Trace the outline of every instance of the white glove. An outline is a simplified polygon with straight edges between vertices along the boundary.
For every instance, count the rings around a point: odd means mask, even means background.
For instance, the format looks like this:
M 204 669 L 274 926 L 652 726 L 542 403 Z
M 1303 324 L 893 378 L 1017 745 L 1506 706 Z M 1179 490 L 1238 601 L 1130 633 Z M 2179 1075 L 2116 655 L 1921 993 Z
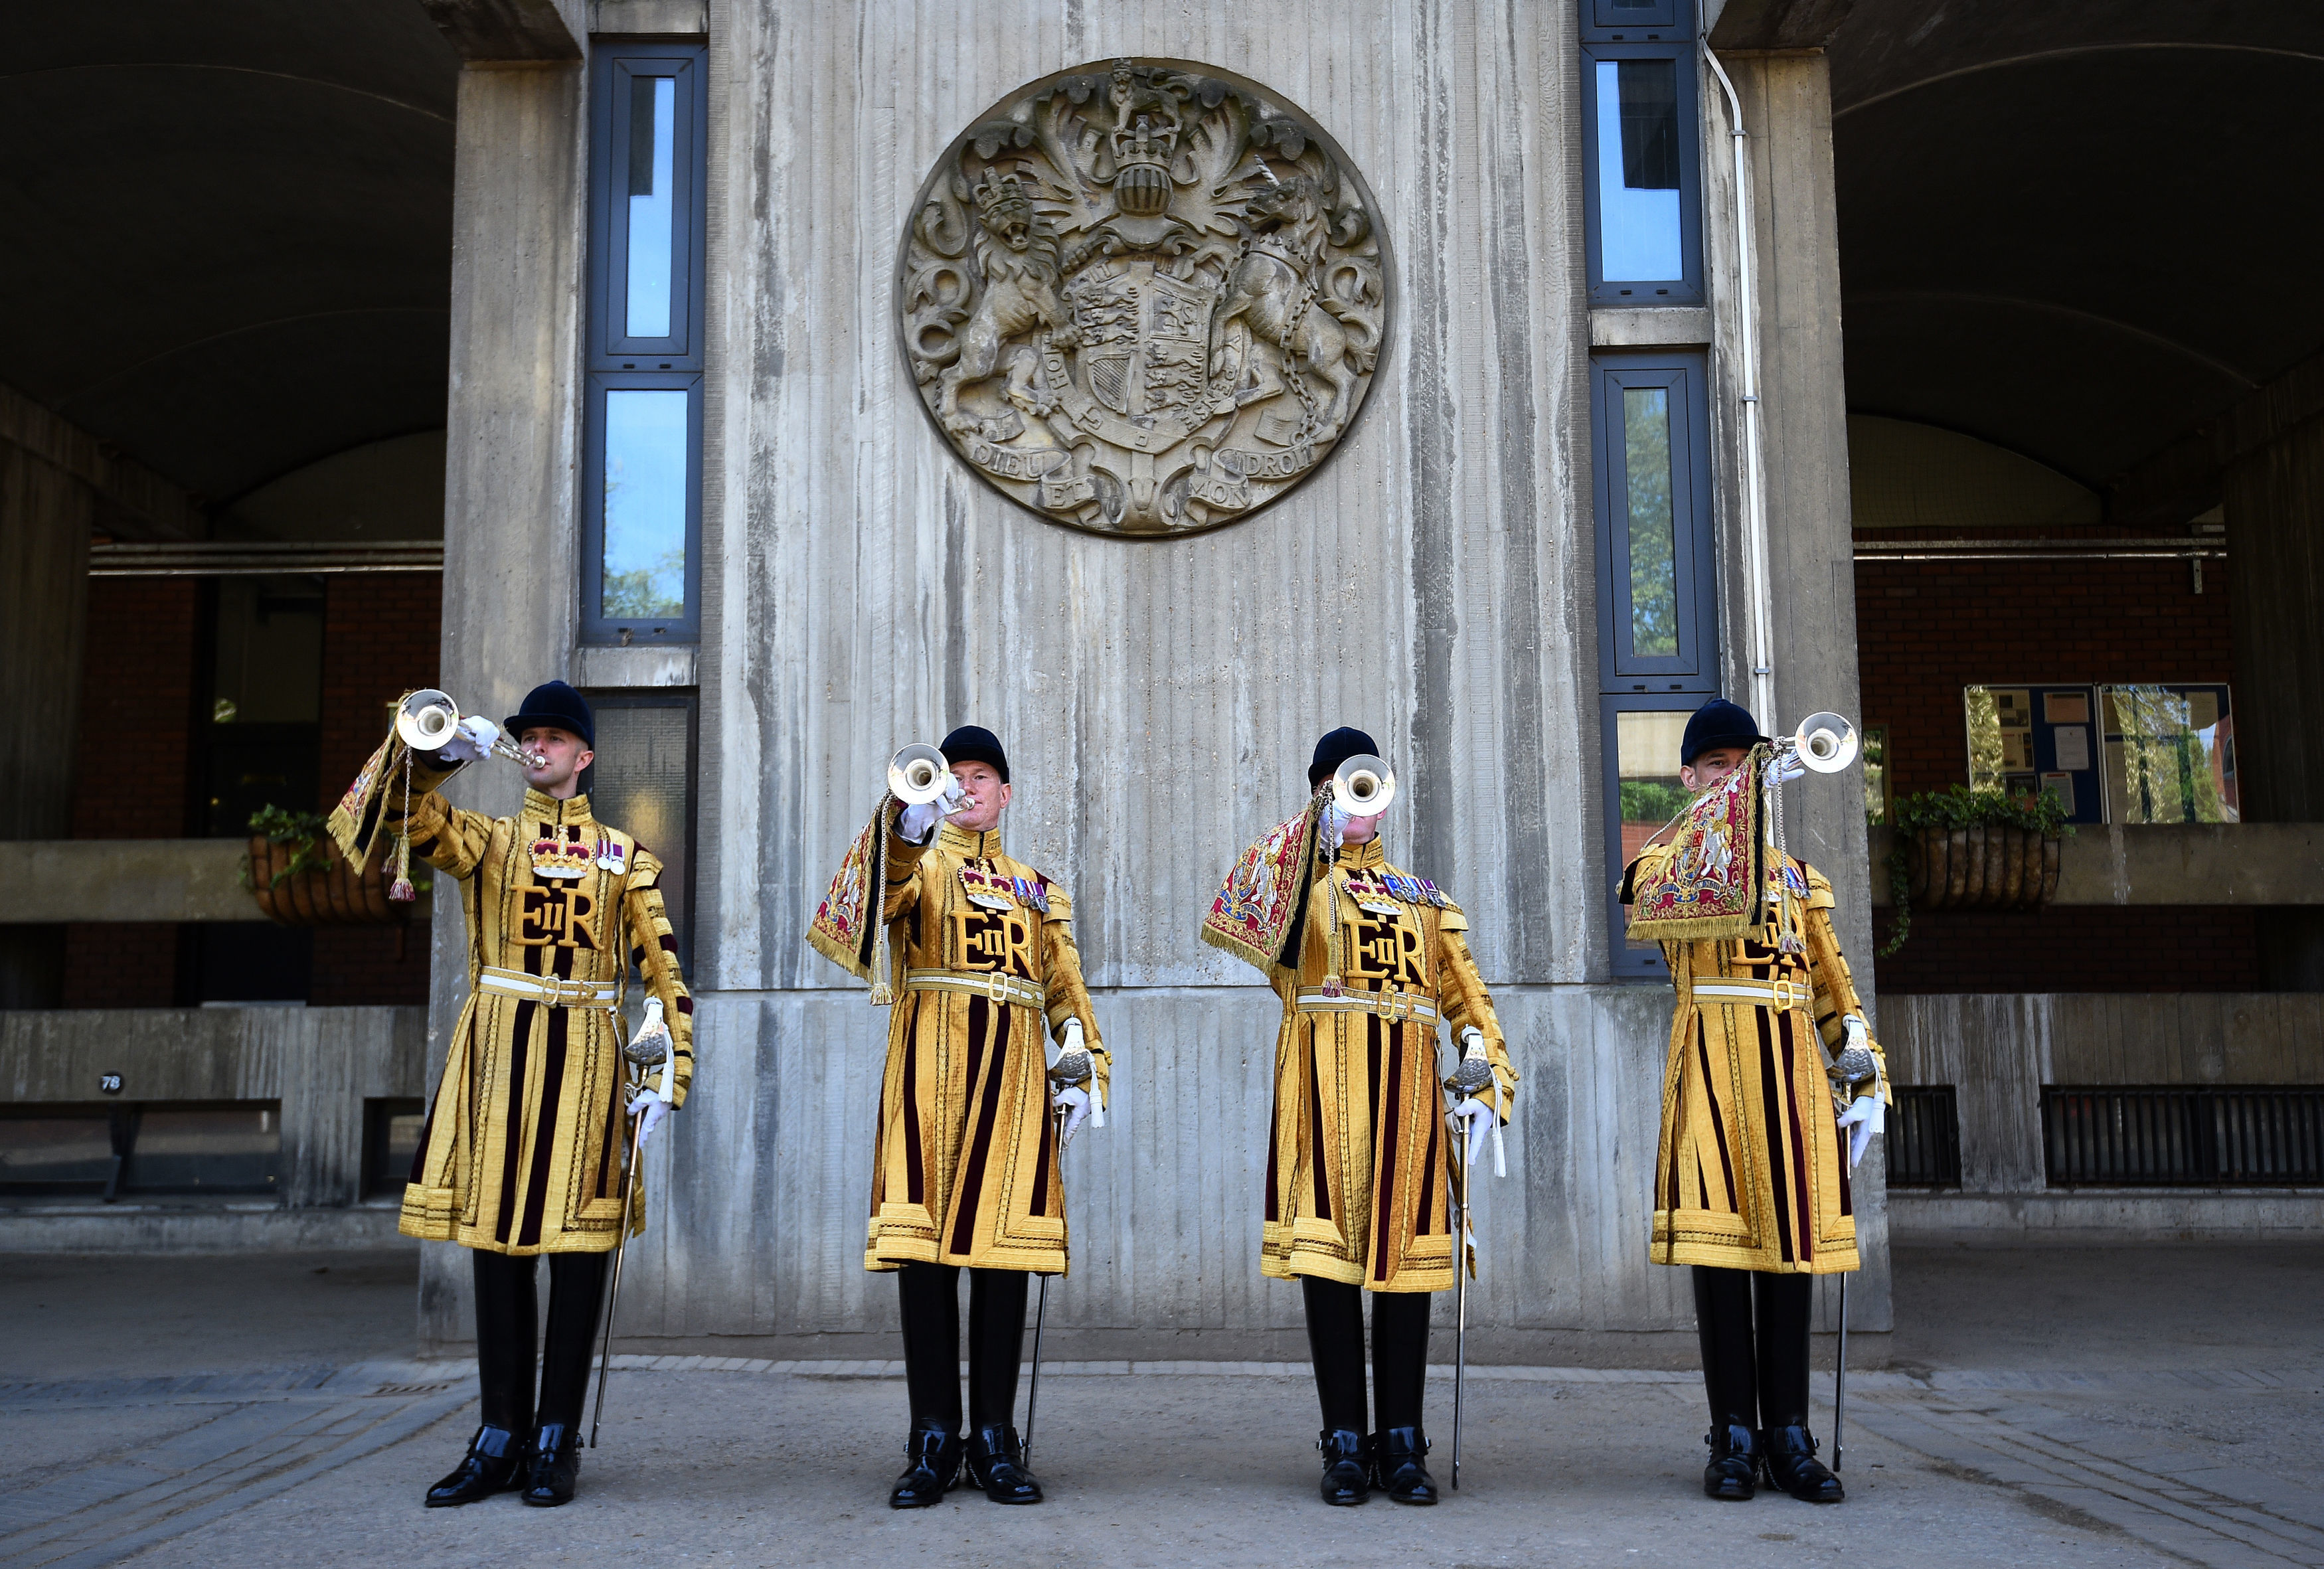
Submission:
M 639 1149 L 642 1150 L 659 1124 L 670 1112 L 670 1106 L 654 1088 L 641 1089 L 628 1105 L 628 1112 L 633 1117 L 642 1116 L 642 1121 L 637 1135 Z
M 1061 1150 L 1068 1144 L 1084 1121 L 1090 1118 L 1095 1108 L 1095 1103 L 1089 1091 L 1077 1084 L 1057 1091 L 1052 1102 L 1063 1119 L 1059 1145 Z
M 1794 751 L 1778 753 L 1766 771 L 1766 780 L 1772 785 L 1785 784 L 1802 779 L 1808 771 L 1804 762 Z
M 1499 1123 L 1500 1119 L 1490 1103 L 1470 1095 L 1458 1103 L 1451 1110 L 1451 1117 L 1462 1125 L 1467 1141 L 1465 1158 L 1471 1171 L 1483 1153 L 1488 1138 Z
M 1872 1138 L 1882 1131 L 1885 1124 L 1885 1108 L 1877 1094 L 1868 1094 L 1857 1097 L 1838 1119 L 1839 1127 L 1849 1130 L 1849 1167 L 1852 1171 L 1860 1161 Z
M 446 761 L 461 762 L 481 761 L 491 754 L 502 734 L 500 727 L 493 722 L 480 715 L 470 715 L 460 720 L 452 736 L 437 754 Z
M 906 806 L 899 817 L 899 830 L 908 842 L 917 844 L 925 843 L 930 831 L 937 822 L 959 810 L 964 800 L 964 793 L 955 779 L 947 774 L 945 794 L 936 800 Z

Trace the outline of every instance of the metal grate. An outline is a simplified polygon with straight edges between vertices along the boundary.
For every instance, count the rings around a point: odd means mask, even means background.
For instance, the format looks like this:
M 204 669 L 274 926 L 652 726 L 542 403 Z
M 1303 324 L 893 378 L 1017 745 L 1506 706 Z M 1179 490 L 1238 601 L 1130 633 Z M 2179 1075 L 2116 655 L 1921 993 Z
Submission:
M 1888 1187 L 1960 1187 L 1961 1179 L 1959 1118 L 1953 1085 L 1914 1086 L 1893 1086 L 1895 1103 L 1888 1114 L 1885 1132 Z
M 2048 1183 L 2055 1187 L 2080 1185 L 2162 1186 L 2324 1185 L 2324 1086 L 2044 1086 L 2042 1109 Z

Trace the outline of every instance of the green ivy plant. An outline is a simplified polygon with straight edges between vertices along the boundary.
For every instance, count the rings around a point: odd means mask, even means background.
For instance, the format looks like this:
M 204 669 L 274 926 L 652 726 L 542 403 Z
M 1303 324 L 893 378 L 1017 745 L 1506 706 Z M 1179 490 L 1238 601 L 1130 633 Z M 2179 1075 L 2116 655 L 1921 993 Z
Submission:
M 272 890 L 300 872 L 327 871 L 331 863 L 324 844 L 327 824 L 320 815 L 310 812 L 298 812 L 268 804 L 253 814 L 247 825 L 252 834 L 272 844 L 294 845 L 290 858 L 274 871 L 268 884 Z M 243 886 L 254 890 L 252 867 L 245 858 L 242 875 Z
M 2034 832 L 2046 838 L 2074 833 L 2063 805 L 2051 793 L 2013 796 L 1995 788 L 1972 789 L 1956 784 L 1947 791 L 1920 791 L 1895 803 L 1889 816 L 1894 833 L 1887 861 L 1895 926 L 1890 940 L 1878 951 L 1881 957 L 1895 955 L 1908 939 L 1912 927 L 1908 846 L 1911 841 L 1926 832 L 1944 833 L 1974 826 L 2000 826 Z

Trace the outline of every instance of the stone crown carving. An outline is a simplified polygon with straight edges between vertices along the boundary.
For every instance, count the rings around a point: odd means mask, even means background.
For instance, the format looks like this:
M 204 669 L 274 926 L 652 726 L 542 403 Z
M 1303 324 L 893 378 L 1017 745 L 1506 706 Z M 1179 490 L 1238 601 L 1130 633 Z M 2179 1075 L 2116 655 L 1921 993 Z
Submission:
M 1130 60 L 1042 79 L 1015 95 L 964 134 L 927 177 L 907 228 L 897 301 L 904 351 L 927 411 L 962 457 L 1018 502 L 1060 522 L 1110 534 L 1168 535 L 1212 528 L 1250 514 L 1288 490 L 1328 457 L 1362 404 L 1388 327 L 1390 274 L 1368 188 L 1333 143 L 1261 88 L 1204 68 Z

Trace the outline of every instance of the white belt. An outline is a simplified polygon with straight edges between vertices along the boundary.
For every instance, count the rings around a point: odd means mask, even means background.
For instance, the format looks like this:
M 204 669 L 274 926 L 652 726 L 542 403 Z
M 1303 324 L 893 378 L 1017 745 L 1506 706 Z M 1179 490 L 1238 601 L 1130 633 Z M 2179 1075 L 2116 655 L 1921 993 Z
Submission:
M 1745 980 L 1699 981 L 1692 986 L 1692 996 L 1700 1000 L 1738 1001 L 1784 1011 L 1810 1008 L 1812 1004 L 1813 990 L 1811 982 Z
M 1016 1004 L 1040 1010 L 1046 1009 L 1046 990 L 1041 983 L 998 971 L 987 972 L 958 971 L 936 968 L 906 970 L 905 985 L 906 992 L 945 992 L 981 996 L 992 1002 Z
M 477 989 L 558 1007 L 576 1007 L 613 1004 L 618 994 L 615 984 L 562 979 L 487 966 L 480 968 Z
M 1327 994 L 1320 988 L 1301 988 L 1296 994 L 1296 1011 L 1302 1012 L 1367 1012 L 1379 1015 L 1392 1021 L 1409 1021 L 1435 1024 L 1440 1011 L 1430 999 L 1408 992 L 1392 992 L 1343 991 L 1335 995 Z

